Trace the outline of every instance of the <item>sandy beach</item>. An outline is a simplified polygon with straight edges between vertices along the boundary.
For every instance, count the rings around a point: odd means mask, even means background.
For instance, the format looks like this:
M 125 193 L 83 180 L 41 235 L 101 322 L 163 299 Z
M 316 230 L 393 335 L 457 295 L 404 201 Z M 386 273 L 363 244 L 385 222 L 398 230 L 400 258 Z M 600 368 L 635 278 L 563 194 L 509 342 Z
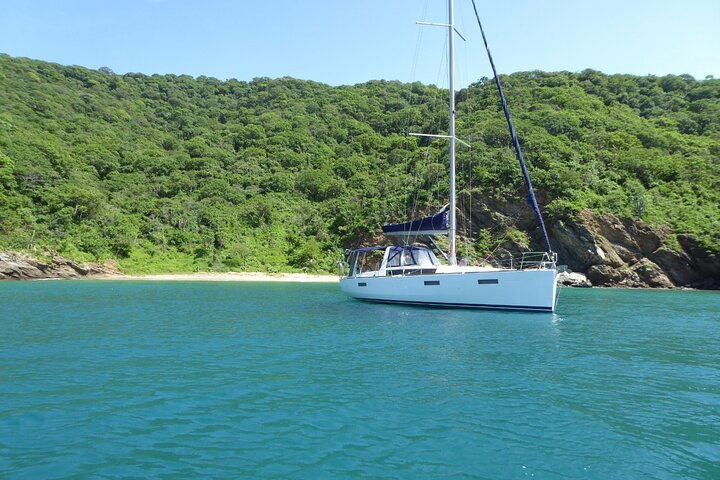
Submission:
M 340 281 L 337 275 L 304 274 L 306 273 L 278 273 L 274 274 L 268 273 L 248 272 L 236 273 L 232 272 L 230 273 L 199 273 L 177 274 L 130 275 L 115 275 L 99 276 L 93 277 L 93 279 L 116 280 L 172 281 L 200 281 L 233 282 L 289 282 L 312 283 L 323 282 L 328 283 Z

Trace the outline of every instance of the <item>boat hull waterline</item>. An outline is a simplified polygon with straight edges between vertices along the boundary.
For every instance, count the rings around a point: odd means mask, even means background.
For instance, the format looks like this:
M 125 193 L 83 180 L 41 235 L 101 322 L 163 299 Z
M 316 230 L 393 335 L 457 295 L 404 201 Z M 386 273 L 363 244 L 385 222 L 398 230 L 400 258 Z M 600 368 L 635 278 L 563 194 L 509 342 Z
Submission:
M 400 276 L 360 276 L 342 278 L 340 284 L 342 291 L 347 295 L 355 299 L 374 302 L 439 307 L 516 310 L 547 312 L 554 312 L 557 295 L 557 269 L 517 270 L 498 269 L 483 272 L 445 273 Z

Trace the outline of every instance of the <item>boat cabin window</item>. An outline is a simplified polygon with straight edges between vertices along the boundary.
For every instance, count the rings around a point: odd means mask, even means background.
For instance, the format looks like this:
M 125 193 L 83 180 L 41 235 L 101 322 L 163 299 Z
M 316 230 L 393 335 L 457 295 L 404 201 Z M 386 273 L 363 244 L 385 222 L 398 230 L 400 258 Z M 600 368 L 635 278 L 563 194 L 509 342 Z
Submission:
M 439 262 L 433 253 L 428 249 L 421 247 L 396 247 L 391 250 L 387 263 L 387 268 L 410 266 L 435 266 L 439 265 Z
M 353 276 L 366 272 L 379 271 L 384 255 L 384 249 L 375 249 L 373 250 L 363 250 L 353 251 L 349 256 L 348 261 L 350 268 L 350 275 Z
M 348 276 L 354 276 L 356 272 L 358 256 L 358 251 L 353 251 L 348 255 L 347 259 L 345 275 Z

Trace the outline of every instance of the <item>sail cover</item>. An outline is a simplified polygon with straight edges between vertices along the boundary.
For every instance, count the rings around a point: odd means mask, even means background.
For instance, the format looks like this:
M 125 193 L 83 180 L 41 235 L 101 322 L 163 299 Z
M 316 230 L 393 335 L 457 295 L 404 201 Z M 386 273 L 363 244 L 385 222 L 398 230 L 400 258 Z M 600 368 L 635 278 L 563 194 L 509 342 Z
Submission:
M 404 236 L 423 235 L 448 234 L 448 212 L 446 206 L 441 211 L 434 215 L 420 219 L 398 224 L 389 224 L 382 227 L 383 233 L 388 236 Z

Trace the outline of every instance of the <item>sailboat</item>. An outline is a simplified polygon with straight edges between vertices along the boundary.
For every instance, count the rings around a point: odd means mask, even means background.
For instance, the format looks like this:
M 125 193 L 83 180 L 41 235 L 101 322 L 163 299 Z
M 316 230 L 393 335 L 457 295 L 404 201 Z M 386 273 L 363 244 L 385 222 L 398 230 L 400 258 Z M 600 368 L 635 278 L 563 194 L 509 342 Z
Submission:
M 390 237 L 401 237 L 404 241 L 401 245 L 373 246 L 346 250 L 340 282 L 341 291 L 352 298 L 373 302 L 443 307 L 518 310 L 546 312 L 554 312 L 557 298 L 557 256 L 552 250 L 502 90 L 480 21 L 477 17 L 500 95 L 514 146 L 520 163 L 528 190 L 528 201 L 535 212 L 543 232 L 547 248 L 546 252 L 525 252 L 513 257 L 508 264 L 501 267 L 459 265 L 457 258 L 457 238 L 455 168 L 455 154 L 457 139 L 455 133 L 454 44 L 457 33 L 454 24 L 454 0 L 448 0 L 448 22 L 442 24 L 417 22 L 447 28 L 448 36 L 449 104 L 449 135 L 414 135 L 446 138 L 449 142 L 449 169 L 450 187 L 448 204 L 435 215 L 402 223 L 383 226 L 383 233 Z M 433 238 L 437 235 L 447 236 L 448 244 L 445 264 L 439 261 L 431 247 L 413 244 L 418 237 L 425 236 L 439 249 Z

